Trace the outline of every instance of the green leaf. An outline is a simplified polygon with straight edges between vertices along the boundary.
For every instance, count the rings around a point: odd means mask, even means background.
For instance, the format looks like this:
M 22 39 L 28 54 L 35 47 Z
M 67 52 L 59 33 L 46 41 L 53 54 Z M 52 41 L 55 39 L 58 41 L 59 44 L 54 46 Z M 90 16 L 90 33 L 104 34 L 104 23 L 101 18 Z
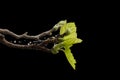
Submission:
M 71 52 L 70 48 L 66 47 L 64 51 L 67 59 L 70 64 L 75 71 L 76 68 L 75 63 L 76 65 L 76 60 L 74 58 L 73 54 Z
M 63 41 L 64 46 L 67 46 L 79 43 L 83 42 L 81 41 L 83 40 L 76 38 L 70 38 Z
M 67 24 L 64 24 L 60 29 L 60 35 L 62 35 L 66 32 L 67 28 L 67 26 L 66 28 Z
M 53 49 L 52 50 L 53 55 L 54 54 L 59 53 L 59 50 L 63 51 L 65 54 L 68 61 L 75 71 L 75 64 L 76 62 L 72 53 L 71 52 L 70 47 L 73 45 L 69 45 L 64 42 L 61 42 L 61 43 L 54 45 Z M 63 50 L 63 48 L 64 48 L 64 49 Z
M 60 26 L 60 30 L 59 34 L 64 36 L 62 37 L 61 37 L 58 39 L 60 42 L 54 45 L 51 51 L 52 51 L 53 54 L 59 53 L 60 50 L 64 52 L 68 61 L 74 70 L 75 70 L 76 59 L 75 61 L 73 54 L 71 52 L 70 47 L 72 47 L 74 43 L 75 44 L 80 43 L 83 41 L 81 39 L 77 38 L 77 34 L 76 30 L 77 30 L 76 26 L 74 22 L 67 23 L 66 20 L 65 21 L 61 21 L 56 25 L 58 26 L 59 25 Z
M 59 27 L 64 26 L 67 22 L 68 21 L 64 20 L 59 22 L 53 27 L 56 32 L 59 28 Z
M 74 22 L 69 22 L 71 23 L 67 23 L 63 25 L 60 29 L 60 35 L 61 35 L 67 32 L 68 30 L 69 32 L 70 33 L 74 33 L 75 32 L 76 34 L 76 27 Z
M 62 42 L 58 44 L 55 44 L 51 50 L 53 54 L 55 54 L 59 53 L 59 49 L 60 51 L 63 47 L 64 49 L 65 44 L 64 46 L 63 42 Z

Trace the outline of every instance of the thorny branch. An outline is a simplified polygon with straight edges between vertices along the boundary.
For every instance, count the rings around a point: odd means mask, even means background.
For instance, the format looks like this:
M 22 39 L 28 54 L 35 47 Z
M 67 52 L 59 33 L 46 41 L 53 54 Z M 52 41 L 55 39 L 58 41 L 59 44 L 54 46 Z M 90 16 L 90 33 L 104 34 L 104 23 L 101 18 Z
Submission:
M 11 31 L 7 29 L 0 29 L 0 43 L 7 46 L 12 48 L 25 49 L 40 50 L 44 51 L 45 52 L 51 53 L 51 49 L 47 48 L 46 44 L 47 46 L 49 43 L 53 43 L 53 45 L 56 41 L 57 43 L 57 37 L 51 36 L 53 37 L 50 37 L 45 40 L 44 40 L 39 44 L 29 44 L 31 45 L 23 44 L 16 44 L 11 42 L 6 39 L 6 35 L 8 35 L 16 39 L 28 39 L 36 41 L 40 41 L 40 37 L 41 38 L 48 35 L 52 35 L 52 31 L 53 33 L 55 31 L 53 27 L 52 29 L 49 30 L 40 34 L 34 36 L 32 35 L 28 35 L 28 32 L 23 33 L 25 34 L 19 35 L 18 35 Z

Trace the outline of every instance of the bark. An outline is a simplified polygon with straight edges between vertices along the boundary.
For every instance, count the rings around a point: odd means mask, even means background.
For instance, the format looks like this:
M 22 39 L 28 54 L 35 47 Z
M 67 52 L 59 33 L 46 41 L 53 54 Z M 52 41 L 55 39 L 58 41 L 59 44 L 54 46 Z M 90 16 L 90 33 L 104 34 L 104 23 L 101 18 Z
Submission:
M 37 35 L 32 36 L 34 35 L 28 35 L 28 32 L 26 32 L 23 34 L 19 35 L 7 29 L 0 29 L 0 43 L 7 46 L 8 47 L 22 49 L 37 50 L 41 50 L 48 53 L 51 53 L 51 49 L 48 48 L 44 45 L 48 45 L 49 43 L 53 43 L 53 44 L 57 42 L 57 37 L 51 36 L 53 37 L 50 37 L 43 41 L 39 44 L 29 44 L 31 45 L 25 44 L 16 44 L 11 42 L 6 39 L 6 35 L 8 35 L 14 38 L 15 39 L 28 39 L 37 41 L 41 40 L 39 39 L 47 35 L 52 35 L 52 31 L 53 33 L 55 31 L 53 27 L 52 29 L 49 30 L 39 34 Z

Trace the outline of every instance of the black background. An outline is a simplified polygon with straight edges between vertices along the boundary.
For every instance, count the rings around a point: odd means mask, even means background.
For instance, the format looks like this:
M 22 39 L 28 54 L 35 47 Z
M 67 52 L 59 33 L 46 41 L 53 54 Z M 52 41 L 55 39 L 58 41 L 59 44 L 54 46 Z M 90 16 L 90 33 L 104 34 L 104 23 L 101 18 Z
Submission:
M 68 62 L 64 54 L 62 53 L 56 55 L 50 54 L 45 53 L 41 51 L 29 50 L 22 50 L 9 48 L 3 45 L 0 46 L 0 51 L 2 59 L 2 63 L 1 64 L 5 75 L 10 75 L 17 76 L 17 78 L 25 77 L 26 78 L 37 78 L 41 80 L 50 79 L 56 79 L 54 80 L 61 79 L 74 80 L 83 79 L 81 80 L 90 79 L 94 79 L 99 78 L 103 75 L 98 72 L 101 72 L 101 65 L 100 67 L 101 62 L 99 61 L 100 55 L 98 51 L 97 42 L 97 32 L 99 28 L 99 26 L 97 23 L 97 18 L 102 17 L 97 13 L 101 14 L 98 10 L 99 8 L 94 9 L 94 6 L 90 5 L 78 6 L 83 3 L 81 3 L 74 6 L 71 4 L 68 5 L 64 4 L 62 6 L 57 4 L 51 7 L 51 5 L 45 5 L 41 6 L 42 2 L 41 4 L 28 4 L 20 5 L 15 8 L 14 6 L 11 8 L 8 7 L 3 10 L 5 11 L 1 11 L 2 13 L 0 16 L 0 28 L 6 28 L 18 34 L 21 34 L 25 32 L 30 32 L 27 34 L 35 35 L 50 29 L 58 22 L 61 20 L 63 20 L 67 19 L 68 22 L 72 22 L 71 21 L 76 23 L 77 29 L 78 37 L 82 39 L 83 41 L 82 43 L 74 45 L 71 49 L 77 62 L 76 67 L 76 71 L 74 71 Z M 98 26 L 97 28 L 95 27 Z

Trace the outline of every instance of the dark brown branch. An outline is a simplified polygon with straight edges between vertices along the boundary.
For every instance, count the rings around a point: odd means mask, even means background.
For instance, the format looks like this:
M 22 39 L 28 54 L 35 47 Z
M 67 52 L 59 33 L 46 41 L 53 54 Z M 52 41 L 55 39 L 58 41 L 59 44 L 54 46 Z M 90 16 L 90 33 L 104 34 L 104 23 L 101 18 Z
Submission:
M 19 44 L 15 44 L 11 42 L 8 41 L 5 37 L 5 35 L 10 35 L 10 36 L 15 38 L 16 39 L 21 39 L 21 38 L 33 40 L 37 41 L 41 39 L 39 38 L 41 38 L 47 35 L 52 35 L 52 31 L 53 33 L 55 31 L 53 27 L 52 29 L 49 30 L 40 34 L 33 36 L 27 34 L 27 32 L 23 33 L 25 34 L 19 35 L 18 35 L 7 29 L 0 29 L 0 43 L 2 43 L 2 44 L 12 48 L 24 49 L 35 50 L 41 50 L 48 53 L 51 53 L 51 49 L 49 49 L 43 45 L 48 45 L 50 43 L 55 43 L 57 40 L 57 38 L 53 37 L 52 38 L 48 38 L 39 44 L 35 44 L 27 45 L 28 44 L 25 45 L 21 44 L 23 45 Z
M 43 47 L 45 46 L 37 45 L 32 44 L 34 45 L 26 45 L 14 44 L 10 42 L 5 39 L 4 35 L 0 34 L 0 43 L 1 43 L 9 47 L 14 48 L 23 49 L 36 50 L 41 50 L 46 52 L 49 53 L 51 52 L 50 49 Z
M 23 38 L 28 39 L 38 40 L 42 37 L 47 35 L 51 35 L 51 33 L 55 30 L 53 28 L 49 30 L 40 34 L 33 36 L 28 35 L 27 36 L 28 32 L 26 32 L 23 34 L 22 35 L 18 35 L 14 33 L 7 29 L 0 29 L 0 33 L 5 35 L 9 35 L 17 39 Z

